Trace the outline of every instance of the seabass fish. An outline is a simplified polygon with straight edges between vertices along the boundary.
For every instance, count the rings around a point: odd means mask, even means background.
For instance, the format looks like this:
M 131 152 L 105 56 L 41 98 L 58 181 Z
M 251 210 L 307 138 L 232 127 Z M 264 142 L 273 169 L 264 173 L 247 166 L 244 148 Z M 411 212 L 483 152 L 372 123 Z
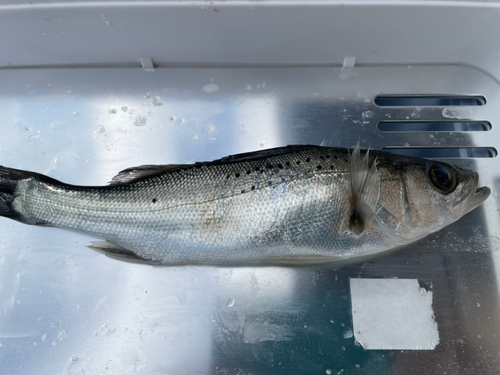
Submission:
M 485 201 L 491 192 L 487 187 L 478 188 L 478 174 L 440 162 L 395 155 L 379 151 L 361 151 L 359 145 L 351 152 L 345 149 L 310 146 L 291 146 L 231 156 L 218 160 L 187 165 L 142 166 L 121 171 L 107 187 L 73 186 L 36 173 L 0 167 L 0 215 L 28 224 L 51 226 L 80 232 L 105 240 L 93 243 L 92 248 L 116 259 L 153 264 L 252 264 L 259 263 L 312 264 L 367 255 L 386 251 L 417 240 L 450 224 Z

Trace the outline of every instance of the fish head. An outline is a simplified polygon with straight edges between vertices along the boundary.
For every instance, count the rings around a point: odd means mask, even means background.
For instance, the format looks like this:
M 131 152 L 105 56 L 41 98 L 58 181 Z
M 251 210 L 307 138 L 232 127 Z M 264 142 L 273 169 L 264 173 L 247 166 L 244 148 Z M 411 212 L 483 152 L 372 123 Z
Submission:
M 386 233 L 401 243 L 408 243 L 424 237 L 429 234 L 435 232 L 456 221 L 485 201 L 490 196 L 490 189 L 486 187 L 478 187 L 479 177 L 477 173 L 442 162 L 423 159 L 401 157 L 397 162 L 390 165 L 381 176 L 380 210 L 375 219 Z

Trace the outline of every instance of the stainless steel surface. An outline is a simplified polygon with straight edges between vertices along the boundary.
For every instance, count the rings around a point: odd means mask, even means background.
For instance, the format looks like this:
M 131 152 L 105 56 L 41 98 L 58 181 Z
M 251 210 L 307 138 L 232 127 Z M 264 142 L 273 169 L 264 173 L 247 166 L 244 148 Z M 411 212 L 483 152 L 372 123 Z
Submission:
M 86 248 L 91 238 L 55 229 L 30 227 L 5 219 L 0 221 L 0 359 L 2 374 L 156 374 L 212 374 L 325 373 L 328 368 L 334 374 L 496 374 L 500 372 L 498 278 L 500 233 L 498 185 L 500 180 L 499 158 L 454 159 L 453 163 L 473 169 L 481 175 L 480 185 L 490 186 L 494 192 L 485 204 L 451 226 L 411 246 L 363 263 L 311 268 L 266 267 L 262 268 L 173 267 L 158 268 L 115 261 Z M 488 75 L 467 66 L 388 66 L 384 67 L 326 68 L 277 68 L 201 69 L 161 68 L 150 74 L 140 69 L 25 69 L 0 71 L 0 161 L 5 166 L 36 171 L 73 184 L 104 184 L 120 170 L 136 165 L 196 162 L 263 148 L 305 143 L 344 147 L 353 146 L 360 138 L 362 145 L 374 148 L 432 146 L 482 147 L 499 148 L 499 84 Z M 353 337 L 344 339 L 344 333 L 353 328 L 350 307 L 349 277 L 414 278 L 434 293 L 433 306 L 441 343 L 432 351 L 368 351 L 355 344 Z M 483 95 L 488 102 L 482 107 L 377 107 L 373 97 L 380 94 Z M 469 120 L 491 122 L 491 131 L 457 132 L 379 132 L 378 121 L 419 121 L 452 120 L 465 116 Z

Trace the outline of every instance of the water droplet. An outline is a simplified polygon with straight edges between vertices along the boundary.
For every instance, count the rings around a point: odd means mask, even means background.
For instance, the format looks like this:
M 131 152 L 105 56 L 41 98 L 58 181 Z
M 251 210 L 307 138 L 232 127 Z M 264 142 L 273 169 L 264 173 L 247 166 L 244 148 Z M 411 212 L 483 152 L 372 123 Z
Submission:
M 354 366 L 358 369 L 361 367 L 359 366 L 361 365 L 357 364 Z
M 77 357 L 73 355 L 73 356 L 70 357 L 70 361 L 75 362 L 79 359 Z
M 353 331 L 351 330 L 349 330 L 345 332 L 343 336 L 345 338 L 343 339 L 348 339 L 353 337 Z
M 210 134 L 214 132 L 215 131 L 215 127 L 213 125 L 209 125 L 207 126 L 206 127 L 205 132 L 208 134 Z
M 235 299 L 231 298 L 229 298 L 227 302 L 227 305 L 225 306 L 229 307 L 233 307 L 235 304 Z
M 155 96 L 153 100 L 153 105 L 156 106 L 163 106 L 164 104 L 164 103 L 161 98 L 160 96 Z
M 123 106 L 121 109 L 123 112 L 127 112 L 128 108 L 127 106 Z
M 134 125 L 138 127 L 147 125 L 146 124 L 147 120 L 148 119 L 144 116 L 140 115 L 141 116 L 137 116 Z
M 326 372 L 327 375 L 331 375 L 332 374 L 332 370 L 331 369 L 327 369 Z
M 91 160 L 91 159 L 89 156 L 87 159 L 86 157 L 86 162 L 92 161 Z
M 72 115 L 74 116 L 72 117 L 78 117 L 80 115 L 78 111 L 74 111 Z
M 151 95 L 150 94 L 150 93 L 146 93 L 144 96 L 144 98 L 148 99 L 148 97 L 149 99 Z
M 4 344 L 0 343 L 0 347 L 4 346 L 2 345 Z
M 153 116 L 153 112 L 151 111 L 149 111 L 148 114 L 148 116 Z
M 253 89 L 252 85 L 250 84 L 246 84 L 246 89 L 249 91 Z
M 266 82 L 264 81 L 261 86 L 263 88 L 267 87 L 266 86 Z
M 51 344 L 52 346 L 56 346 L 57 345 L 57 341 L 53 341 Z
M 176 118 L 174 117 L 170 117 L 170 121 L 175 121 Z
M 198 134 L 195 134 L 194 136 L 193 134 L 191 138 L 194 140 L 198 140 Z
M 41 340 L 43 341 L 41 342 L 46 342 L 48 339 L 48 334 L 43 334 Z
M 64 340 L 67 336 L 67 331 L 63 330 L 64 331 L 59 332 L 57 336 L 60 341 Z
M 481 307 L 480 303 L 477 303 L 477 307 Z
M 219 87 L 217 84 L 207 84 L 201 89 L 207 93 L 212 93 L 218 91 Z
M 39 322 L 42 322 L 43 320 L 42 316 L 41 318 L 40 316 L 38 319 Z
M 135 110 L 134 109 L 130 109 L 129 112 L 129 114 L 134 114 L 135 112 Z
M 215 79 L 214 78 L 210 78 L 210 81 L 213 82 L 214 82 Z
M 105 23 L 109 28 L 111 26 L 111 22 L 109 21 L 105 21 Z
M 46 34 L 47 33 L 42 32 L 41 35 L 45 37 L 49 36 Z
M 471 117 L 472 113 L 471 109 L 467 107 L 460 107 L 456 108 L 447 108 L 443 109 L 442 114 L 443 117 L 447 118 L 462 119 L 466 119 Z
M 79 154 L 75 154 L 74 157 L 75 159 L 79 159 L 80 157 L 80 155 Z
M 373 118 L 374 114 L 372 111 L 368 110 L 362 112 L 362 116 L 363 120 L 370 119 L 368 118 Z
M 184 119 L 180 119 L 179 121 L 180 123 L 184 123 L 186 121 Z
M 109 112 L 111 114 L 116 114 L 117 113 L 117 109 L 110 109 Z

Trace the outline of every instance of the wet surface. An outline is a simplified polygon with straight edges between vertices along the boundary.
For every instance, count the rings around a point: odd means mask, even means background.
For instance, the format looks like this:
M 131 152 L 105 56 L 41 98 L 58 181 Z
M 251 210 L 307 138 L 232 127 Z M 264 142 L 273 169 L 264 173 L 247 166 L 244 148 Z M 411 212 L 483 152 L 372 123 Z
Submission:
M 411 246 L 359 262 L 304 268 L 268 267 L 155 267 L 117 262 L 87 248 L 92 238 L 51 228 L 30 227 L 5 219 L 0 220 L 0 358 L 4 374 L 100 374 L 104 373 L 177 374 L 288 374 L 294 372 L 326 374 L 496 374 L 500 371 L 497 279 L 500 237 L 498 157 L 451 159 L 452 163 L 478 171 L 481 185 L 491 186 L 493 193 L 486 203 L 452 225 Z M 69 183 L 92 185 L 108 183 L 119 170 L 141 164 L 175 164 L 217 159 L 227 155 L 292 144 L 314 144 L 339 147 L 353 146 L 360 139 L 362 146 L 375 148 L 450 147 L 500 147 L 497 125 L 499 97 L 498 84 L 484 73 L 466 67 L 364 67 L 346 71 L 339 68 L 172 69 L 164 68 L 149 74 L 140 69 L 21 69 L 0 72 L 0 113 L 0 160 L 3 165 L 42 173 Z M 421 287 L 433 292 L 433 310 L 440 341 L 434 351 L 364 350 L 349 333 L 353 328 L 349 280 L 353 278 L 388 278 L 417 279 Z M 373 103 L 376 95 L 415 95 L 422 94 L 483 95 L 487 104 L 444 111 L 445 107 L 379 107 Z M 467 112 L 467 121 L 490 121 L 491 131 L 381 132 L 377 128 L 378 121 L 455 121 L 448 116 Z

